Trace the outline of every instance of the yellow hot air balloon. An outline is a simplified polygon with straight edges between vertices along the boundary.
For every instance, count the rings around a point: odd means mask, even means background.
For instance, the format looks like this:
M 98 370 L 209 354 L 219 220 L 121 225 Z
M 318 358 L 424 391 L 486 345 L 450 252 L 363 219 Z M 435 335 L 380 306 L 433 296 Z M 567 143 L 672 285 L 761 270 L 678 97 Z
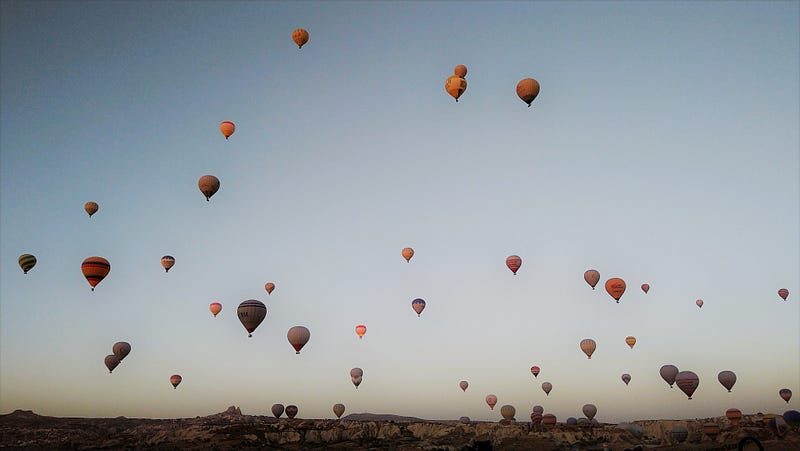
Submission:
M 91 201 L 84 203 L 84 209 L 86 212 L 90 217 L 94 214 L 99 210 L 99 205 L 95 202 Z
M 518 97 L 523 101 L 530 107 L 532 102 L 538 95 L 540 90 L 540 86 L 537 80 L 530 78 L 525 78 L 518 83 L 516 90 Z
M 226 140 L 235 132 L 235 125 L 233 122 L 229 121 L 224 121 L 220 123 L 220 130 L 221 132 L 224 136 Z
M 445 84 L 445 88 L 448 94 L 449 94 L 458 102 L 459 97 L 464 93 L 467 87 L 467 83 L 465 79 L 455 75 L 448 77 Z
M 298 28 L 293 31 L 292 36 L 293 41 L 298 45 L 298 48 L 300 48 L 309 41 L 309 34 L 307 30 L 300 28 Z
M 403 248 L 402 255 L 406 260 L 408 263 L 414 254 L 414 250 L 409 247 Z
M 629 346 L 632 349 L 634 346 L 636 342 L 636 338 L 632 336 L 627 336 L 629 337 L 626 337 L 625 341 Z
M 220 186 L 220 182 L 218 178 L 212 175 L 205 175 L 200 178 L 198 182 L 198 186 L 200 190 L 206 197 L 207 201 L 219 190 Z

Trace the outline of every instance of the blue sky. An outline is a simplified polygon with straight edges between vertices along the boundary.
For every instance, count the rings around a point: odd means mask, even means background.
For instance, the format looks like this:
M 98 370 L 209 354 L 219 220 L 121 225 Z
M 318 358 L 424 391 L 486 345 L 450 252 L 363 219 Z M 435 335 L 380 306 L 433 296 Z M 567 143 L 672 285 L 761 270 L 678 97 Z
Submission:
M 564 420 L 592 402 L 601 421 L 713 416 L 735 406 L 745 412 L 797 410 L 797 398 L 787 406 L 776 394 L 784 386 L 800 394 L 800 256 L 799 5 L 794 2 L 17 2 L 2 2 L 0 34 L 0 410 L 29 409 L 48 415 L 168 417 L 206 415 L 235 403 L 246 413 L 266 414 L 273 403 L 298 404 L 300 417 L 331 417 L 334 402 L 353 412 L 385 412 L 429 418 L 500 419 L 482 400 L 491 392 L 525 418 L 535 403 Z M 663 363 L 696 372 L 702 380 L 692 402 L 658 378 Z M 268 316 L 249 340 L 234 311 L 246 298 L 265 302 Z M 79 265 L 92 254 L 106 257 L 113 267 L 109 276 L 91 293 Z M 468 88 L 457 104 L 443 89 L 456 64 L 466 64 Z M 132 354 L 109 376 L 102 359 L 120 339 L 132 343 Z M 539 80 L 542 92 L 529 109 L 515 95 L 516 82 L 527 76 Z M 286 330 L 297 324 L 308 326 L 312 339 L 298 356 L 286 341 Z M 629 288 L 617 305 L 600 287 L 609 276 L 625 278 Z M 207 173 L 221 178 L 221 190 L 207 203 L 197 188 L 197 179 Z M 730 394 L 715 379 L 721 370 L 733 370 L 740 379 Z M 37 255 L 38 265 L 25 276 L 15 262 L 23 252 Z M 311 41 L 299 51 L 289 36 L 297 26 L 308 29 Z M 581 338 L 595 338 L 599 347 L 590 361 L 577 348 Z M 600 270 L 602 281 L 594 292 L 581 279 L 588 268 Z M 237 131 L 227 142 L 218 131 L 221 120 L 235 121 Z M 352 366 L 364 368 L 364 382 L 356 391 L 348 377 Z M 516 277 L 503 264 L 510 253 L 524 258 Z M 176 257 L 176 266 L 166 275 L 158 262 L 164 254 Z M 419 319 L 409 305 L 417 296 L 428 302 Z M 90 219 L 81 207 L 92 199 L 101 209 Z M 207 304 L 221 301 L 224 311 L 213 319 Z M 167 381 L 174 372 L 185 378 L 177 391 Z M 409 264 L 399 254 L 407 245 L 417 252 Z M 369 328 L 360 342 L 352 329 L 362 322 Z M 539 387 L 546 380 L 555 387 L 547 398 Z M 633 351 L 623 341 L 630 334 L 639 340 Z M 789 288 L 789 301 L 778 299 L 778 288 Z M 269 297 L 263 287 L 268 280 L 278 287 Z M 534 364 L 543 368 L 537 380 L 528 371 Z M 633 376 L 627 388 L 619 378 L 623 372 Z M 465 394 L 457 386 L 463 378 L 471 383 Z

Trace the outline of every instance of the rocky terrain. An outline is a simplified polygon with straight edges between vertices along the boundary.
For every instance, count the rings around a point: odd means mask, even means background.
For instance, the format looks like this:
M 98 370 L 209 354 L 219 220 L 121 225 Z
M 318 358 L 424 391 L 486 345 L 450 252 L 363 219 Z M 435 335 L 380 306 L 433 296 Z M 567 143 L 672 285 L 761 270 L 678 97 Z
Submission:
M 800 431 L 792 429 L 779 438 L 758 417 L 746 415 L 738 427 L 732 426 L 723 418 L 678 421 L 668 420 L 652 420 L 616 425 L 605 424 L 595 427 L 572 426 L 560 423 L 553 426 L 533 425 L 529 422 L 499 423 L 420 420 L 416 418 L 357 414 L 338 420 L 292 419 L 244 415 L 234 406 L 224 412 L 204 417 L 172 419 L 98 418 L 65 418 L 41 416 L 29 411 L 18 410 L 0 417 L 0 449 L 106 449 L 195 450 L 261 449 L 288 450 L 564 450 L 627 450 L 642 449 L 685 450 L 715 450 L 736 449 L 740 439 L 747 436 L 759 438 L 765 450 L 800 450 Z M 673 443 L 670 433 L 675 424 L 685 425 L 689 431 L 688 439 L 682 444 Z M 720 433 L 714 439 L 703 433 L 703 425 L 714 422 L 720 426 Z

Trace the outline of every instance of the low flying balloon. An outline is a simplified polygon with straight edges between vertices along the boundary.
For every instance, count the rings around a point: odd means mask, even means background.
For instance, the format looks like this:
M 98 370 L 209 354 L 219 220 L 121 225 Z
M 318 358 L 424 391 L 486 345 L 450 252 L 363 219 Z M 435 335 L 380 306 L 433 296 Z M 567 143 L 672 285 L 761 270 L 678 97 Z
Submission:
M 632 350 L 634 346 L 636 342 L 636 341 L 635 337 L 631 336 L 629 336 L 625 338 L 626 345 L 627 343 Z
M 524 102 L 530 107 L 532 102 L 538 95 L 540 91 L 540 85 L 537 80 L 530 78 L 526 78 L 519 81 L 516 87 L 516 92 L 519 98 Z
M 486 396 L 485 400 L 487 404 L 490 408 L 492 411 L 498 400 L 496 396 L 492 394 L 490 394 Z
M 105 357 L 104 362 L 109 371 L 109 373 L 112 373 L 114 369 L 118 366 L 120 362 L 119 358 L 115 355 L 114 354 L 110 354 Z
M 30 254 L 21 254 L 18 259 L 18 263 L 21 268 L 25 274 L 36 265 L 37 260 L 36 257 Z
M 789 410 L 785 412 L 782 415 L 789 427 L 796 427 L 800 426 L 800 412 L 793 410 Z
M 222 304 L 218 302 L 214 302 L 210 304 L 209 308 L 214 317 L 216 317 L 218 313 L 220 313 L 222 309 Z
M 465 78 L 467 73 L 467 67 L 464 65 L 458 64 L 460 65 L 455 66 L 454 71 L 454 75 L 459 76 L 457 77 Z
M 229 121 L 224 121 L 220 123 L 220 130 L 221 132 L 224 136 L 226 140 L 235 132 L 235 125 L 233 122 Z
M 247 331 L 248 333 L 248 337 L 252 337 L 252 333 L 264 319 L 267 313 L 266 306 L 260 301 L 251 299 L 240 303 L 237 309 L 237 315 L 240 321 Z
M 405 247 L 407 248 L 403 248 L 401 253 L 404 259 L 408 262 L 410 262 L 410 260 L 413 256 L 414 254 L 414 250 L 409 247 Z
M 511 405 L 503 405 L 501 408 L 501 414 L 503 418 L 510 421 L 513 420 L 516 412 L 515 408 Z
M 704 303 L 702 299 L 697 299 L 695 303 L 699 308 L 703 308 L 702 307 Z
M 212 196 L 219 190 L 220 186 L 220 182 L 218 178 L 212 175 L 203 175 L 198 181 L 198 186 L 200 190 L 206 198 L 208 202 Z
M 468 387 L 468 381 L 464 380 L 463 380 L 459 382 L 459 384 L 460 388 L 465 392 Z
M 131 352 L 131 346 L 129 343 L 121 341 L 122 342 L 117 342 L 113 345 L 112 349 L 112 353 L 118 358 L 120 362 Z
M 268 294 L 271 294 L 275 288 L 275 284 L 271 282 L 269 282 L 265 284 L 265 289 Z
M 554 426 L 557 422 L 557 417 L 553 414 L 547 413 L 542 416 L 542 424 L 544 424 L 550 426 Z
M 298 412 L 298 407 L 294 405 L 290 405 L 286 406 L 285 411 L 286 414 L 289 419 L 294 419 Z
M 445 88 L 446 92 L 452 96 L 457 103 L 459 98 L 465 91 L 467 87 L 467 83 L 465 79 L 460 77 L 456 75 L 452 75 L 446 79 Z
M 568 417 L 565 423 L 570 426 L 577 426 L 578 422 L 577 418 L 573 417 Z
M 306 327 L 302 326 L 294 326 L 289 329 L 287 334 L 287 338 L 290 343 L 296 351 L 296 354 L 299 354 L 304 345 L 309 341 L 310 337 L 310 331 Z
M 170 268 L 174 267 L 175 261 L 174 257 L 168 255 L 161 257 L 161 264 L 162 266 L 165 270 L 165 272 L 168 272 Z
M 333 411 L 337 418 L 341 418 L 342 415 L 345 411 L 345 407 L 342 403 L 338 403 L 333 405 Z
M 676 376 L 679 372 L 679 370 L 676 366 L 672 365 L 664 365 L 660 368 L 659 372 L 661 376 L 670 387 L 671 389 L 675 381 Z
M 789 293 L 788 289 L 784 288 L 778 290 L 778 295 L 785 301 L 787 298 L 789 294 Z
M 587 356 L 590 360 L 592 355 L 596 349 L 596 344 L 594 340 L 586 338 L 588 339 L 583 339 L 580 343 L 580 348 Z
M 694 372 L 690 371 L 682 371 L 677 374 L 675 378 L 675 382 L 678 386 L 687 396 L 690 401 L 692 399 L 692 395 L 695 391 L 699 384 L 699 378 Z
M 626 288 L 626 285 L 623 279 L 619 278 L 612 278 L 607 280 L 605 284 L 605 288 L 609 295 L 616 300 L 617 304 L 618 303 Z
M 542 413 L 540 412 L 532 412 L 530 416 L 532 424 L 537 424 L 537 425 L 542 422 Z
M 279 418 L 284 412 L 285 409 L 283 404 L 277 403 L 272 405 L 271 410 L 272 413 L 275 418 Z
M 417 298 L 412 301 L 411 305 L 413 310 L 420 316 L 426 305 L 426 303 L 423 299 Z
M 309 35 L 308 31 L 302 28 L 296 28 L 292 33 L 292 39 L 298 46 L 300 48 L 309 41 Z
M 782 388 L 784 389 L 779 390 L 779 396 L 788 404 L 792 396 L 792 392 L 791 390 L 787 388 Z
M 597 409 L 595 405 L 591 404 L 585 404 L 582 408 L 582 412 L 583 412 L 587 419 L 591 421 L 595 416 L 597 412 Z
M 548 397 L 553 387 L 551 383 L 549 382 L 545 382 L 541 384 L 541 387 L 542 389 L 546 394 Z
M 359 338 L 360 339 L 362 339 L 365 334 L 367 330 L 366 326 L 362 324 L 355 326 L 355 331 Z
M 544 409 L 543 406 L 539 405 L 535 405 L 532 410 L 532 412 L 542 414 L 544 413 Z
M 170 377 L 170 382 L 175 389 L 176 389 L 179 384 L 181 383 L 182 379 L 181 375 L 175 374 Z
M 725 414 L 727 419 L 732 423 L 730 424 L 737 427 L 742 417 L 742 413 L 739 409 L 733 408 L 727 410 Z
M 719 425 L 715 423 L 707 423 L 703 425 L 703 433 L 710 437 L 713 440 L 715 437 L 719 435 L 721 431 Z
M 628 385 L 631 379 L 631 375 L 626 373 L 623 373 L 621 377 L 622 381 L 627 385 Z
M 688 438 L 689 432 L 687 427 L 683 425 L 675 425 L 672 429 L 670 433 L 672 439 L 680 443 L 684 442 Z
M 84 209 L 85 211 L 89 216 L 90 217 L 94 214 L 99 210 L 99 206 L 98 203 L 91 201 L 84 203 Z
M 641 288 L 646 295 L 649 291 L 650 287 L 650 285 L 646 283 L 641 285 Z
M 352 383 L 354 384 L 357 389 L 358 387 L 362 381 L 363 375 L 363 370 L 360 368 L 356 367 L 351 369 L 350 374 Z
M 718 379 L 721 384 L 730 392 L 736 381 L 736 376 L 734 372 L 727 370 L 721 371 L 718 375 Z
M 81 269 L 84 276 L 90 285 L 92 290 L 109 274 L 111 267 L 109 262 L 105 258 L 96 256 L 86 258 L 82 263 Z
M 594 290 L 596 285 L 600 279 L 600 274 L 597 270 L 589 269 L 584 274 L 584 279 L 592 288 Z
M 514 275 L 516 275 L 522 263 L 522 258 L 516 255 L 512 255 L 506 258 L 506 263 L 507 267 L 511 270 Z
M 532 366 L 530 369 L 531 372 L 534 377 L 536 378 L 540 372 L 540 368 L 537 366 Z

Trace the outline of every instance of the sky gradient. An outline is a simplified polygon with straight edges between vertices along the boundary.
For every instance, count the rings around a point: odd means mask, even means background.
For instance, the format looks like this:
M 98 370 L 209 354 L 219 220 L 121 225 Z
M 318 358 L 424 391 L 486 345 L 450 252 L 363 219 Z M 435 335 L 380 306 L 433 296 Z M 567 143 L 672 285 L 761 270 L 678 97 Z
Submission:
M 734 406 L 746 413 L 798 410 L 800 394 L 800 3 L 779 2 L 3 2 L 0 9 L 0 413 L 29 408 L 42 415 L 164 417 L 206 415 L 236 404 L 247 414 L 267 414 L 272 403 L 297 404 L 300 418 L 331 418 L 333 403 L 344 403 L 348 412 L 381 412 L 437 419 L 500 420 L 499 406 L 512 403 L 523 421 L 536 403 L 563 421 L 593 402 L 599 421 L 718 416 Z M 692 401 L 660 380 L 658 369 L 666 363 L 698 373 L 701 383 Z M 236 317 L 236 306 L 247 298 L 264 301 L 269 314 L 250 339 Z M 84 258 L 95 255 L 109 259 L 112 273 L 92 293 L 79 268 Z M 468 88 L 457 104 L 443 89 L 456 64 L 466 64 Z M 539 80 L 542 92 L 529 109 L 515 95 L 516 82 L 528 76 Z M 110 376 L 102 361 L 120 339 L 132 344 L 130 354 Z M 297 356 L 285 337 L 294 324 L 309 327 L 312 339 Z M 207 203 L 196 185 L 204 174 L 219 176 L 222 189 Z M 618 305 L 601 287 L 609 277 L 622 277 L 629 287 Z M 739 378 L 731 394 L 716 381 L 721 370 L 733 370 Z M 20 253 L 34 253 L 39 263 L 25 276 L 16 263 Z M 290 34 L 300 26 L 310 31 L 310 41 L 299 51 Z M 236 133 L 226 142 L 218 129 L 221 120 L 235 121 Z M 596 291 L 582 280 L 589 267 L 602 274 Z M 597 341 L 591 361 L 577 347 L 584 337 Z M 349 370 L 358 365 L 365 373 L 358 391 L 350 383 Z M 517 276 L 503 262 L 512 253 L 524 259 Z M 418 296 L 428 303 L 419 319 L 409 304 Z M 101 209 L 90 219 L 81 206 L 92 199 Z M 785 386 L 796 393 L 788 406 L 776 394 Z M 167 275 L 158 262 L 165 254 L 177 262 Z M 489 392 L 500 398 L 494 412 L 483 401 Z M 407 245 L 417 252 L 409 264 L 400 255 Z M 173 372 L 184 376 L 177 391 L 168 382 Z M 207 309 L 216 300 L 224 307 L 215 319 Z M 353 330 L 361 322 L 369 328 L 362 341 Z M 623 341 L 629 334 L 639 340 L 632 351 Z M 539 387 L 545 380 L 555 386 L 548 397 Z M 778 288 L 791 291 L 787 302 L 777 297 Z M 533 364 L 542 367 L 537 380 L 528 371 Z M 268 280 L 277 284 L 271 296 L 263 288 Z M 457 384 L 463 378 L 471 384 L 464 394 Z

